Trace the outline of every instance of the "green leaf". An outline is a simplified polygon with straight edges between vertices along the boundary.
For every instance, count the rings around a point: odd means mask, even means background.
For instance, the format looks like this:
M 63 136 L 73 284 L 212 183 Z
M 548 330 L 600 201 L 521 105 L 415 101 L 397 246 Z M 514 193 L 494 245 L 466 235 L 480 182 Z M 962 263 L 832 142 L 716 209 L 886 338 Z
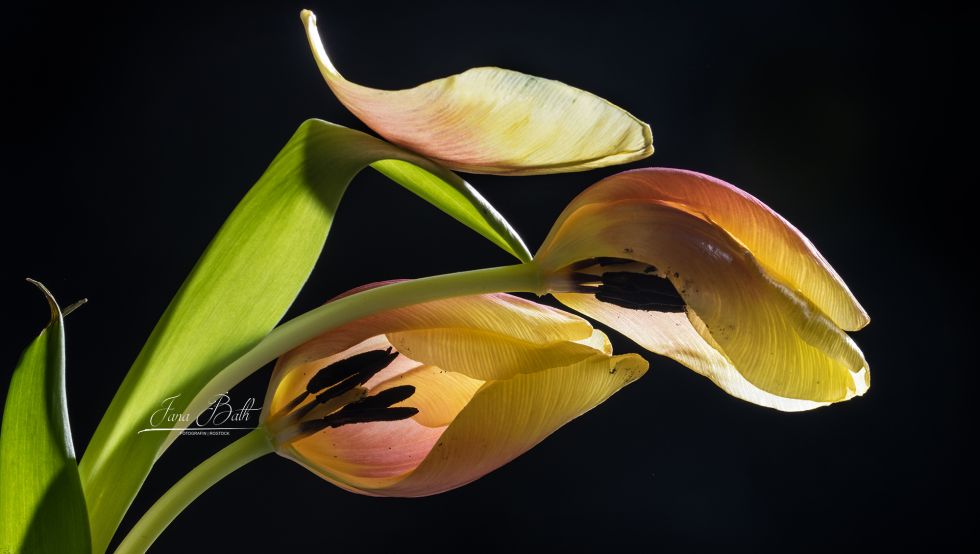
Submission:
M 458 176 L 428 160 L 363 133 L 317 120 L 308 120 L 299 129 L 228 218 L 167 309 L 119 389 L 85 453 L 80 467 L 91 519 L 94 550 L 103 552 L 154 462 L 167 444 L 165 433 L 138 433 L 164 399 L 179 394 L 172 408 L 182 411 L 194 396 L 221 369 L 260 341 L 280 320 L 306 281 L 321 251 L 339 203 L 350 180 L 369 164 L 525 262 L 531 258 L 522 241 L 497 212 Z
M 11 378 L 0 433 L 0 553 L 15 552 L 47 553 L 90 552 L 89 524 L 70 431 L 67 409 L 65 385 L 65 340 L 62 312 L 50 292 L 38 282 L 32 281 L 47 298 L 51 313 L 50 323 L 23 353 Z

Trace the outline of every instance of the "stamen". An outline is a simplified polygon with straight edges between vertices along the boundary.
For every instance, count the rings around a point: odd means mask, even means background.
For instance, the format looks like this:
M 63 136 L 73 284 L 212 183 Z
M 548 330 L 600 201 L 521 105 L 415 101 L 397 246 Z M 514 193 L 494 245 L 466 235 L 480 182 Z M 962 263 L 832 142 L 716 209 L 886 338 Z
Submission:
M 631 309 L 650 311 L 673 312 L 683 312 L 685 308 L 685 302 L 669 280 L 652 274 L 621 271 L 623 272 L 607 272 L 602 275 L 602 283 L 594 292 L 598 300 Z
M 292 413 L 279 412 L 276 416 L 269 418 L 266 422 L 267 427 L 280 443 L 290 442 L 295 439 L 304 419 L 311 421 L 319 419 L 337 411 L 346 405 L 364 398 L 367 392 L 363 387 L 356 387 L 330 400 L 321 403 L 313 402 Z
M 368 391 L 362 387 L 356 387 L 347 392 L 330 400 L 316 404 L 311 410 L 305 411 L 302 418 L 296 417 L 293 421 L 295 422 L 301 419 L 312 419 L 324 417 L 341 409 L 348 404 L 362 400 L 366 396 Z
M 594 295 L 599 288 L 595 286 L 581 286 L 568 287 L 570 289 L 561 291 L 561 292 L 565 292 L 585 294 L 590 294 Z
M 355 374 L 360 374 L 366 378 L 361 382 L 365 382 L 372 376 L 389 365 L 398 356 L 398 352 L 393 352 L 393 348 L 389 347 L 385 350 L 373 350 L 361 353 L 336 362 L 319 371 L 308 383 L 307 390 L 310 394 L 315 394 L 324 389 L 335 385 Z
M 344 387 L 333 394 L 317 400 L 314 404 L 320 403 L 340 395 L 357 385 L 366 383 L 369 379 L 392 363 L 399 353 L 393 351 L 393 347 L 389 347 L 385 350 L 372 350 L 355 355 L 333 363 L 320 370 L 310 379 L 305 390 L 285 406 L 279 413 L 290 413 L 299 406 L 311 395 L 344 382 Z M 308 406 L 303 416 L 312 408 Z M 347 381 L 356 376 L 352 383 Z
M 392 405 L 405 400 L 412 396 L 416 389 L 411 385 L 404 385 L 382 391 L 377 394 L 346 405 L 338 411 L 319 419 L 300 422 L 295 436 L 301 438 L 317 432 L 328 427 L 339 427 L 346 424 L 386 421 L 395 421 L 409 418 L 417 414 L 419 410 L 413 407 L 391 407 Z
M 300 419 L 306 416 L 311 410 L 317 406 L 340 396 L 352 390 L 360 384 L 360 374 L 354 374 L 338 384 L 324 391 L 316 396 L 313 401 L 297 409 L 294 413 L 294 419 Z
M 621 265 L 634 263 L 634 261 L 629 259 L 612 257 L 597 257 L 581 260 L 572 264 L 567 267 L 570 271 L 575 272 L 596 266 L 605 267 L 615 265 Z
M 615 265 L 622 265 L 634 263 L 634 260 L 630 259 L 611 257 L 598 257 L 594 259 L 599 266 L 604 267 Z
M 408 407 L 396 407 L 344 415 L 339 412 L 321 419 L 303 422 L 299 426 L 296 438 L 302 438 L 330 427 L 334 428 L 349 424 L 388 421 L 396 421 L 411 418 L 419 412 L 418 408 Z
M 394 361 L 399 354 L 390 347 L 385 350 L 374 350 L 346 358 L 321 370 L 312 378 L 303 392 L 267 422 L 279 443 L 290 442 L 310 435 L 328 427 L 337 427 L 348 424 L 378 421 L 393 421 L 410 418 L 420 411 L 413 407 L 391 407 L 413 396 L 416 388 L 409 384 L 390 388 L 369 397 L 364 397 L 366 390 L 361 386 Z M 303 405 L 305 399 L 314 394 L 313 400 Z
M 680 297 L 669 280 L 653 275 L 628 272 L 610 272 L 603 274 L 602 279 L 603 286 L 610 290 L 628 291 L 656 295 L 673 299 Z
M 304 391 L 281 409 L 278 413 L 289 413 L 302 403 L 311 393 Z
M 378 408 L 386 408 L 409 398 L 415 393 L 416 389 L 413 385 L 403 385 L 387 389 L 376 394 L 365 398 L 357 402 L 345 406 L 344 410 L 357 410 L 362 409 L 366 410 Z
M 571 283 L 575 285 L 597 284 L 601 283 L 601 276 L 587 273 L 577 272 L 571 272 L 569 276 Z

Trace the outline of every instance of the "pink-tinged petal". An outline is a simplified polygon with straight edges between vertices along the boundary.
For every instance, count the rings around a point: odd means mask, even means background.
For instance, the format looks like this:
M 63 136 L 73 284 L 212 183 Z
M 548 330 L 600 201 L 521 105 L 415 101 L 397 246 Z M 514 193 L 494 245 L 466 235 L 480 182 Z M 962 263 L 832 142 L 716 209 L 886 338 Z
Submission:
M 318 475 L 348 490 L 356 492 L 368 492 L 371 487 L 382 486 L 415 469 L 430 452 L 445 431 L 445 427 L 427 427 L 411 419 L 399 421 L 364 423 L 325 429 L 315 434 L 280 448 L 279 453 L 302 464 Z
M 648 125 L 605 100 L 585 91 L 551 80 L 493 67 L 471 69 L 461 74 L 429 82 L 411 89 L 391 91 L 373 89 L 347 81 L 337 70 L 327 55 L 317 30 L 315 15 L 304 10 L 302 15 L 313 54 L 327 84 L 342 103 L 367 125 L 390 141 L 427 156 L 451 168 L 469 172 L 522 175 L 578 171 L 633 161 L 649 156 L 653 151 L 651 130 Z
M 643 375 L 648 367 L 648 363 L 636 354 L 612 357 L 600 355 L 571 366 L 517 375 L 510 379 L 487 383 L 449 426 L 420 466 L 402 480 L 387 484 L 383 489 L 368 491 L 387 496 L 424 496 L 434 494 L 464 485 L 498 468 L 530 449 L 566 423 L 597 406 L 623 387 Z
M 613 202 L 640 201 L 656 201 L 691 213 L 716 224 L 746 247 L 771 276 L 808 299 L 842 329 L 854 331 L 868 324 L 868 316 L 841 278 L 807 238 L 791 224 L 756 198 L 732 185 L 710 176 L 690 171 L 661 168 L 647 168 L 616 174 L 589 188 L 573 200 L 563 213 L 554 229 L 558 229 L 565 220 L 583 206 Z
M 325 333 L 280 357 L 273 372 L 263 411 L 263 419 L 273 410 L 277 410 L 290 401 L 298 392 L 315 372 L 338 360 L 365 350 L 386 348 L 388 343 L 377 348 L 365 346 L 359 350 L 353 350 L 341 356 L 337 355 L 371 338 L 384 334 L 414 330 L 440 328 L 460 328 L 493 333 L 519 341 L 548 344 L 564 341 L 577 341 L 590 337 L 593 331 L 591 325 L 581 318 L 563 311 L 507 294 L 487 294 L 444 299 L 387 311 L 361 319 Z M 385 284 L 379 283 L 355 289 L 356 292 Z M 280 382 L 289 378 L 285 385 Z
M 277 451 L 340 487 L 363 494 L 382 496 L 423 496 L 454 488 L 480 477 L 526 451 L 563 424 L 589 410 L 647 371 L 648 363 L 637 355 L 612 356 L 609 340 L 577 316 L 503 294 L 448 299 L 385 312 L 330 331 L 281 358 L 274 373 L 273 388 L 278 389 L 267 402 L 274 416 L 263 421 L 274 436 Z M 311 400 L 303 393 L 310 378 L 322 368 L 363 352 L 385 350 L 390 346 L 400 349 L 393 362 L 365 383 L 366 390 L 355 388 L 304 413 Z M 328 419 L 336 416 L 341 405 L 407 385 L 414 387 L 414 393 L 391 408 L 413 407 L 420 410 L 406 420 L 351 422 L 313 432 L 322 412 Z M 436 359 L 475 375 L 492 376 L 498 380 L 486 381 L 415 359 L 416 357 Z M 304 403 L 287 412 L 286 406 L 299 396 Z M 426 342 L 450 341 L 449 347 L 433 347 Z M 501 369 L 493 369 L 484 358 L 500 361 Z
M 670 358 L 708 378 L 730 395 L 758 405 L 785 411 L 801 411 L 813 409 L 830 403 L 781 397 L 760 389 L 746 379 L 716 345 L 712 347 L 695 328 L 691 321 L 701 321 L 693 314 L 660 312 L 629 309 L 599 301 L 591 294 L 564 293 L 554 295 L 563 304 L 600 322 L 633 339 L 643 348 Z M 867 370 L 851 374 L 854 384 L 853 392 L 847 398 L 863 394 L 869 387 Z
M 592 357 L 570 366 L 557 367 L 488 383 L 430 366 L 421 366 L 388 379 L 373 388 L 370 394 L 407 384 L 416 386 L 416 394 L 398 405 L 420 407 L 420 413 L 412 419 L 349 425 L 327 429 L 279 448 L 279 453 L 302 464 L 322 477 L 350 491 L 379 496 L 424 496 L 461 486 L 499 467 L 532 447 L 562 425 L 596 406 L 621 388 L 643 375 L 648 367 L 647 362 L 637 355 L 611 356 L 596 352 Z M 419 418 L 428 411 L 431 422 Z
M 663 203 L 631 199 L 581 206 L 568 216 L 543 246 L 535 260 L 545 268 L 560 268 L 591 257 L 627 257 L 656 267 L 659 273 L 667 277 L 683 298 L 687 306 L 705 325 L 697 330 L 709 344 L 715 345 L 750 384 L 775 396 L 818 402 L 837 402 L 856 395 L 855 374 L 866 376 L 867 362 L 852 340 L 807 298 L 772 278 L 741 243 L 710 221 Z M 640 341 L 640 335 L 630 337 Z

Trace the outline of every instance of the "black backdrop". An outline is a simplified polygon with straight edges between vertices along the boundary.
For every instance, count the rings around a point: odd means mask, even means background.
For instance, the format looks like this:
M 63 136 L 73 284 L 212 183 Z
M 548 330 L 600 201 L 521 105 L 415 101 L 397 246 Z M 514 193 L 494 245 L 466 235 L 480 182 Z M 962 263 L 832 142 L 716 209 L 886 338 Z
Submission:
M 955 94 L 958 72 L 969 71 L 960 15 L 935 2 L 915 9 L 853 3 L 605 2 L 587 4 L 472 4 L 273 2 L 260 6 L 148 4 L 116 10 L 85 3 L 17 7 L 3 17 L 4 65 L 3 188 L 2 383 L 20 352 L 46 320 L 43 300 L 22 278 L 43 280 L 65 305 L 84 295 L 91 303 L 69 318 L 69 401 L 77 448 L 83 449 L 124 374 L 161 312 L 221 222 L 302 120 L 312 116 L 363 129 L 328 92 L 311 58 L 297 13 L 302 6 L 314 9 L 334 60 L 350 79 L 379 88 L 400 88 L 482 65 L 497 65 L 564 81 L 610 99 L 652 124 L 657 153 L 639 164 L 689 168 L 721 177 L 754 193 L 801 228 L 833 263 L 872 315 L 872 325 L 854 336 L 871 364 L 874 384 L 866 397 L 806 414 L 782 414 L 732 399 L 692 372 L 655 356 L 648 376 L 509 465 L 465 488 L 424 500 L 372 499 L 343 492 L 281 457 L 267 456 L 234 474 L 195 502 L 158 541 L 155 551 L 249 551 L 286 545 L 328 551 L 394 551 L 418 545 L 437 552 L 475 548 L 589 550 L 733 547 L 739 550 L 814 550 L 854 545 L 922 547 L 976 539 L 965 503 L 977 492 L 967 459 L 974 365 L 967 361 L 977 293 L 963 266 L 973 251 L 964 178 L 951 170 L 968 149 L 953 131 L 968 126 Z M 507 263 L 504 253 L 377 174 L 365 172 L 346 196 L 320 264 L 290 313 L 297 314 L 350 287 L 374 280 L 427 275 Z M 469 177 L 535 248 L 565 203 L 586 186 L 622 167 L 591 172 L 534 178 Z M 141 514 L 176 478 L 225 442 L 214 438 L 185 437 L 162 458 L 131 510 Z M 268 368 L 234 391 L 235 398 L 262 397 Z M 618 352 L 636 348 L 628 340 L 614 338 Z

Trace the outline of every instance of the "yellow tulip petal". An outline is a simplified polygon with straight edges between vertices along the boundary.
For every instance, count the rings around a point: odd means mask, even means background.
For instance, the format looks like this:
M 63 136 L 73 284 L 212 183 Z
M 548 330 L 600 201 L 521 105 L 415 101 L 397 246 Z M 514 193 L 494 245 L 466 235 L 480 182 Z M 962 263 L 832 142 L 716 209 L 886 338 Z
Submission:
M 429 157 L 448 167 L 468 172 L 523 175 L 578 171 L 638 160 L 653 154 L 652 137 L 649 126 L 602 98 L 560 82 L 493 67 L 474 68 L 460 74 L 426 83 L 411 89 L 392 91 L 372 89 L 348 81 L 337 71 L 323 47 L 312 12 L 305 10 L 301 13 L 315 59 L 328 85 L 340 101 L 363 122 L 388 140 Z
M 485 294 L 444 299 L 385 312 L 376 317 L 384 320 L 387 334 L 410 330 L 437 328 L 462 328 L 493 333 L 523 341 L 539 343 L 581 340 L 592 335 L 592 327 L 588 322 L 578 316 L 508 294 Z
M 404 381 L 396 378 L 375 387 L 372 394 L 391 387 L 406 384 L 416 384 L 418 394 L 425 389 L 432 389 L 425 398 L 410 398 L 399 405 L 413 405 L 413 401 L 433 407 L 444 416 L 462 405 L 448 426 L 426 426 L 416 418 L 398 421 L 358 424 L 329 428 L 280 448 L 279 453 L 298 462 L 325 479 L 348 490 L 375 496 L 426 496 L 461 486 L 501 466 L 529 449 L 566 423 L 597 406 L 618 390 L 643 375 L 648 368 L 647 361 L 634 354 L 611 356 L 598 354 L 573 366 L 559 367 L 484 384 L 474 390 L 475 380 L 426 367 L 407 372 Z M 466 394 L 471 396 L 466 402 L 461 402 Z
M 611 355 L 613 352 L 613 348 L 611 343 L 606 334 L 598 330 L 594 330 L 592 335 L 589 338 L 578 341 L 579 343 L 584 344 L 607 355 Z
M 467 404 L 485 381 L 472 378 L 464 374 L 446 370 L 432 365 L 424 365 L 385 380 L 369 391 L 373 395 L 396 386 L 411 385 L 415 387 L 415 393 L 406 400 L 396 405 L 414 407 L 420 411 L 412 418 L 417 422 L 428 427 L 443 427 L 449 424 Z
M 721 352 L 719 347 L 710 345 L 695 328 L 693 322 L 703 323 L 693 314 L 659 312 L 627 309 L 597 300 L 594 295 L 567 293 L 554 295 L 560 302 L 610 327 L 634 340 L 645 349 L 670 358 L 708 378 L 730 395 L 758 405 L 785 411 L 801 411 L 813 409 L 830 403 L 780 397 L 760 389 L 749 382 Z M 854 391 L 851 396 L 862 395 L 868 389 L 867 370 L 851 374 L 854 384 Z
M 592 409 L 623 387 L 643 375 L 648 368 L 648 363 L 636 354 L 611 357 L 600 355 L 572 366 L 518 375 L 510 379 L 491 382 L 482 387 L 439 439 L 432 451 L 415 470 L 402 480 L 384 484 L 384 488 L 370 491 L 387 496 L 422 496 L 434 494 L 466 484 L 498 468 L 531 448 L 566 423 Z
M 525 341 L 490 332 L 457 327 L 412 330 L 389 334 L 388 339 L 399 352 L 415 360 L 485 381 L 509 378 L 518 373 L 532 372 L 554 367 L 571 365 L 603 351 L 588 345 L 567 341 L 542 344 Z
M 291 400 L 304 386 L 312 374 L 335 361 L 366 350 L 387 348 L 387 339 L 380 338 L 372 346 L 364 345 L 356 350 L 348 350 L 368 339 L 389 333 L 432 328 L 462 328 L 493 333 L 521 341 L 546 344 L 561 341 L 577 341 L 590 338 L 594 330 L 588 322 L 572 314 L 507 294 L 489 294 L 450 298 L 387 311 L 361 319 L 325 333 L 280 357 L 274 369 L 262 416 L 273 413 Z M 380 283 L 357 289 L 357 291 L 384 284 Z
M 776 281 L 760 266 L 746 248 L 715 224 L 676 208 L 655 202 L 626 200 L 582 206 L 566 218 L 560 229 L 551 235 L 536 259 L 546 267 L 563 267 L 577 261 L 593 257 L 626 257 L 655 266 L 669 278 L 688 306 L 705 324 L 699 331 L 710 344 L 715 344 L 746 380 L 759 389 L 780 397 L 823 402 L 840 401 L 857 394 L 854 375 L 862 374 L 867 379 L 867 365 L 860 351 L 850 338 L 806 298 Z
M 810 241 L 791 224 L 756 198 L 732 185 L 710 176 L 690 171 L 662 168 L 647 168 L 616 174 L 589 188 L 573 200 L 560 217 L 555 229 L 575 211 L 586 205 L 626 201 L 655 201 L 681 209 L 717 224 L 746 247 L 766 270 L 792 289 L 797 290 L 825 313 L 843 330 L 858 330 L 869 322 L 868 315 L 840 277 Z
M 281 358 L 274 373 L 273 388 L 279 389 L 267 403 L 275 417 L 263 421 L 276 436 L 276 452 L 300 463 L 323 478 L 347 490 L 377 496 L 419 496 L 440 492 L 469 482 L 516 457 L 568 421 L 597 405 L 647 370 L 647 362 L 637 355 L 612 356 L 608 338 L 577 316 L 508 295 L 492 294 L 442 300 L 384 312 L 330 331 Z M 299 396 L 303 401 L 308 381 L 319 369 L 364 352 L 392 348 L 399 352 L 392 362 L 363 384 L 369 399 L 396 387 L 413 386 L 412 394 L 391 408 L 412 407 L 419 411 L 407 419 L 354 421 L 336 418 L 349 409 L 348 418 L 359 409 L 354 403 L 341 409 L 323 404 L 325 428 L 306 436 L 311 422 L 299 408 L 286 414 L 281 408 Z M 470 373 L 497 379 L 490 382 L 432 364 L 432 360 L 463 368 Z

